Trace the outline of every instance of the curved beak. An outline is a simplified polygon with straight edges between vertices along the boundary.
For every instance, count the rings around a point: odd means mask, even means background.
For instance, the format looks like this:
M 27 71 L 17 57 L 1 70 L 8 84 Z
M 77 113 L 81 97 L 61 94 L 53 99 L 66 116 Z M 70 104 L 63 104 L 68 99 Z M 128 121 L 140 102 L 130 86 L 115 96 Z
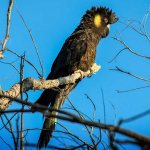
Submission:
M 107 27 L 110 31 L 110 24 L 108 24 Z

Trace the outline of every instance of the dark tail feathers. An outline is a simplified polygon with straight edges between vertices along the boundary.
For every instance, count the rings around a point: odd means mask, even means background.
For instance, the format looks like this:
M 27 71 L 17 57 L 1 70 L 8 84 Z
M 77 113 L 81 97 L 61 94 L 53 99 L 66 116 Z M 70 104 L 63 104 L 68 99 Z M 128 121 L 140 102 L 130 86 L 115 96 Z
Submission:
M 55 124 L 57 120 L 58 119 L 53 117 L 48 119 L 45 119 L 45 120 L 42 131 L 40 135 L 40 137 L 38 143 L 38 148 L 39 150 L 43 147 L 46 147 L 47 146 L 49 142 L 51 137 L 52 137 L 52 134 L 55 129 Z M 52 115 L 57 115 L 57 112 L 52 112 Z

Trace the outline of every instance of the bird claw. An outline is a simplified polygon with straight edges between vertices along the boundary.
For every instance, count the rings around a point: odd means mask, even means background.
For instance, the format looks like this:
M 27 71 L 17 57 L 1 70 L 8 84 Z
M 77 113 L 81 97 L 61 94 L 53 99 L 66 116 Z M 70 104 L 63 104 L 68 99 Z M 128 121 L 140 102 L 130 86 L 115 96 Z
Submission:
M 83 77 L 83 72 L 81 70 L 77 70 L 76 72 L 75 70 L 75 73 L 79 73 L 80 74 L 80 78 L 83 79 L 84 75 Z
M 88 77 L 90 78 L 92 75 L 92 74 L 96 74 L 95 73 L 91 68 L 89 69 L 90 73 Z
M 97 71 L 101 69 L 101 66 L 96 64 L 95 62 L 92 67 L 89 69 L 90 73 L 88 77 L 91 77 L 94 73 L 95 75 Z

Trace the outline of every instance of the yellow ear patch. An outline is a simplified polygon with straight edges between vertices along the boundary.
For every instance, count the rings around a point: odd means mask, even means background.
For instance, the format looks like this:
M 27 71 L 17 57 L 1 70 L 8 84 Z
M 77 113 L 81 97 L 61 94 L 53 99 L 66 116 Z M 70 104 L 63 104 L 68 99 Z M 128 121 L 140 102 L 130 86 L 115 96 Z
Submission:
M 101 17 L 98 13 L 96 16 L 95 14 L 94 20 L 94 24 L 97 28 L 100 27 L 101 23 Z

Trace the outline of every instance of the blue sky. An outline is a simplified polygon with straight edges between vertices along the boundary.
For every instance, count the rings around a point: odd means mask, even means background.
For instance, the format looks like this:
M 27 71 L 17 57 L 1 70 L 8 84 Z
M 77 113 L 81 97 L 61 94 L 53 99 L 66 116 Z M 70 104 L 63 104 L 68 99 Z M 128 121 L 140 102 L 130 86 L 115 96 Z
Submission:
M 150 55 L 150 46 L 147 41 L 136 33 L 129 29 L 127 29 L 119 22 L 111 26 L 111 30 L 109 36 L 105 39 L 101 40 L 97 48 L 96 63 L 101 65 L 102 69 L 97 74 L 83 80 L 71 93 L 69 97 L 75 106 L 80 110 L 92 116 L 91 104 L 87 99 L 85 95 L 86 93 L 93 100 L 96 106 L 96 120 L 104 121 L 104 114 L 102 102 L 102 96 L 101 89 L 103 89 L 106 112 L 106 123 L 116 124 L 120 118 L 126 118 L 144 111 L 144 110 L 149 109 L 150 103 L 149 101 L 150 97 L 149 95 L 150 89 L 148 88 L 126 93 L 117 94 L 116 90 L 125 90 L 148 85 L 148 82 L 141 81 L 130 76 L 117 72 L 108 70 L 117 66 L 118 66 L 126 70 L 146 78 L 149 78 L 150 73 L 149 70 L 149 60 L 138 57 L 126 51 L 121 54 L 116 60 L 111 63 L 108 63 L 122 47 L 119 43 L 110 38 L 119 32 L 123 40 L 132 48 L 138 52 L 145 55 Z M 131 0 L 122 1 L 114 0 L 113 1 L 107 0 L 62 0 L 48 0 L 42 1 L 38 0 L 16 0 L 13 8 L 10 34 L 10 38 L 6 46 L 19 54 L 26 53 L 26 58 L 29 60 L 41 71 L 37 56 L 28 33 L 17 12 L 17 8 L 20 11 L 33 35 L 39 51 L 44 70 L 44 76 L 46 77 L 50 70 L 52 63 L 59 52 L 65 40 L 74 30 L 79 23 L 81 18 L 85 11 L 93 6 L 106 6 L 113 10 L 116 13 L 120 20 L 125 22 L 130 19 L 141 21 L 144 15 L 150 6 L 149 0 Z M 15 83 L 19 81 L 19 76 L 13 68 L 7 65 L 0 63 L 1 72 L 0 75 L 0 85 L 3 89 L 7 90 Z M 146 135 L 150 135 L 149 125 L 150 123 L 150 117 L 148 116 L 139 120 L 123 125 L 123 127 Z M 43 122 L 42 115 L 38 114 L 29 114 L 25 115 L 25 128 L 41 128 Z M 6 16 L 8 0 L 0 0 L 0 40 L 3 40 L 5 34 Z M 63 123 L 71 130 L 75 133 L 81 131 L 79 135 L 88 141 L 89 137 L 88 138 L 81 126 L 71 124 Z M 28 64 L 25 63 L 24 78 L 29 77 L 39 78 L 36 73 Z M 37 142 L 40 131 L 30 131 L 27 135 L 28 142 Z M 15 65 L 19 68 L 20 60 L 6 52 L 4 62 L 10 62 L 16 60 Z M 41 92 L 39 91 L 29 92 L 29 101 L 34 102 L 39 96 Z M 1 135 L 11 143 L 10 137 L 6 135 L 6 131 L 1 131 Z M 2 145 L 2 149 L 6 149 L 7 146 L 0 140 L 0 145 Z M 19 107 L 15 103 L 9 109 Z M 150 18 L 147 24 L 147 30 L 150 23 Z M 134 147 L 131 148 L 137 150 L 139 149 Z M 66 100 L 65 107 L 68 103 Z M 132 149 L 128 147 L 129 150 Z

